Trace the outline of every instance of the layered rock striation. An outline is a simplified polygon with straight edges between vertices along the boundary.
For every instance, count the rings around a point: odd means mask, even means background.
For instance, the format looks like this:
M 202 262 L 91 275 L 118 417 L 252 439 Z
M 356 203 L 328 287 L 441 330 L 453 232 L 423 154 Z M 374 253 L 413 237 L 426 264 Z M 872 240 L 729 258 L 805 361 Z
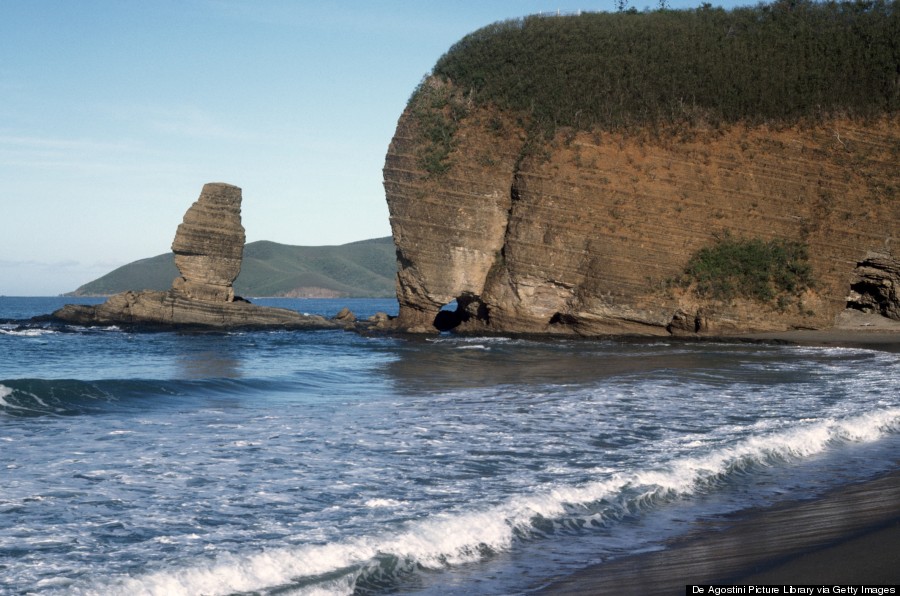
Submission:
M 433 138 L 415 100 L 400 118 L 385 160 L 384 182 L 398 260 L 399 329 L 423 333 L 452 328 L 462 331 L 573 334 L 730 334 L 833 326 L 836 315 L 854 301 L 888 316 L 898 318 L 896 258 L 891 251 L 900 236 L 900 117 L 889 114 L 864 120 L 833 117 L 800 124 L 767 125 L 694 123 L 653 130 L 589 131 L 561 128 L 537 145 L 517 114 L 474 104 L 454 112 L 454 102 L 465 102 L 463 93 L 444 80 L 424 83 L 444 94 L 438 111 L 453 124 L 453 139 L 435 168 Z M 691 257 L 725 237 L 787 241 L 806 247 L 812 285 L 763 302 L 740 295 L 727 298 L 702 296 L 683 276 Z M 458 306 L 453 314 L 440 309 L 455 300 Z
M 292 310 L 258 306 L 234 295 L 232 284 L 240 272 L 245 236 L 240 213 L 242 197 L 241 188 L 223 183 L 209 183 L 204 186 L 198 199 L 186 212 L 183 223 L 178 226 L 172 246 L 180 276 L 175 279 L 169 291 L 129 291 L 114 295 L 101 305 L 67 305 L 50 315 L 52 320 L 85 325 L 117 325 L 163 327 L 240 328 L 338 328 L 347 324 L 319 317 L 304 315 Z
M 858 263 L 852 274 L 850 294 L 847 299 L 849 308 L 859 310 L 865 313 L 875 313 L 894 320 L 900 321 L 900 259 L 885 253 L 868 253 L 864 259 Z
M 222 302 L 232 302 L 235 296 L 232 286 L 240 271 L 245 240 L 245 231 L 241 223 L 241 188 L 223 183 L 207 183 L 203 188 L 199 198 L 184 215 L 183 223 L 178 226 L 172 247 L 175 263 L 181 275 L 173 284 L 173 289 L 192 299 Z

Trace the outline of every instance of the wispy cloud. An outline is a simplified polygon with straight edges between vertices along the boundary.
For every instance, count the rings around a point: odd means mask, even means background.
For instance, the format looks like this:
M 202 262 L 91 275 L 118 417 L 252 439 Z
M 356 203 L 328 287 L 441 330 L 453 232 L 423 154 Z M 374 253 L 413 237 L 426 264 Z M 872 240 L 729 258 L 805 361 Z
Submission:
M 105 142 L 92 140 L 0 135 L 0 167 L 7 168 L 77 171 L 83 173 L 105 174 L 137 168 L 141 161 L 138 157 L 140 153 L 137 147 L 128 143 Z
M 129 124 L 131 129 L 140 129 L 148 133 L 167 136 L 207 140 L 230 141 L 249 141 L 258 138 L 258 134 L 248 132 L 224 116 L 194 105 L 162 106 L 131 104 L 129 105 L 110 105 L 102 107 L 104 114 L 122 124 Z
M 104 175 L 119 172 L 145 171 L 149 168 L 158 168 L 162 163 L 169 171 L 173 167 L 178 168 L 178 163 L 167 158 L 164 149 L 152 148 L 146 143 L 129 139 L 110 140 L 82 137 L 47 136 L 7 133 L 0 131 L 0 168 L 22 168 L 65 171 Z
M 31 269 L 52 270 L 75 269 L 85 268 L 81 261 L 73 260 L 45 261 L 33 260 L 8 260 L 0 259 L 0 268 L 9 269 Z
M 37 151 L 88 151 L 92 152 L 103 151 L 119 152 L 124 151 L 132 151 L 137 148 L 133 143 L 100 141 L 94 139 L 76 138 L 61 138 L 6 134 L 0 134 L 0 149 L 7 149 Z
M 250 143 L 267 141 L 261 134 L 247 132 L 232 124 L 226 123 L 226 119 L 205 109 L 194 106 L 108 105 L 97 107 L 97 111 L 117 123 L 110 134 L 120 133 L 120 138 L 101 138 L 57 135 L 45 136 L 0 129 L 0 167 L 74 169 L 99 173 L 146 168 L 155 163 L 174 164 L 170 156 L 184 149 L 185 143 L 206 141 L 224 143 Z
M 240 141 L 253 139 L 254 135 L 239 130 L 235 127 L 226 125 L 222 121 L 206 111 L 192 107 L 186 107 L 177 109 L 156 109 L 151 115 L 149 122 L 157 131 L 168 134 L 207 139 Z

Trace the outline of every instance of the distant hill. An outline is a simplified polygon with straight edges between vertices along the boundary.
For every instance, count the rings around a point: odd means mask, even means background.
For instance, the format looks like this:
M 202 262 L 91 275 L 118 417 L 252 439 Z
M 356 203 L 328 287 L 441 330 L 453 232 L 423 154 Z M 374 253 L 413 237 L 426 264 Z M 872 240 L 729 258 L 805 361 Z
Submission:
M 268 241 L 251 242 L 245 246 L 241 272 L 234 284 L 236 294 L 244 297 L 275 296 L 304 297 L 389 297 L 395 294 L 394 278 L 396 270 L 395 251 L 391 236 L 335 246 L 323 246 L 311 247 L 286 245 Z M 165 290 L 171 287 L 173 279 L 179 275 L 171 252 L 129 263 L 95 280 L 83 285 L 68 295 L 75 296 L 102 296 L 129 290 Z

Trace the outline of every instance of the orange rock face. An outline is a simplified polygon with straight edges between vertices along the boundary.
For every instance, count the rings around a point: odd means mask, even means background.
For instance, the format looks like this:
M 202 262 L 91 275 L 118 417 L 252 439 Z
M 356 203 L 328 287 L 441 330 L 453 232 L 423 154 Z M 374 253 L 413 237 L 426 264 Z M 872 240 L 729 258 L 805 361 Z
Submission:
M 511 116 L 479 108 L 470 109 L 458 123 L 444 174 L 429 174 L 421 156 L 428 141 L 412 108 L 403 113 L 386 157 L 384 180 L 398 260 L 399 327 L 410 331 L 433 331 L 442 326 L 477 331 L 601 334 L 731 333 L 829 327 L 847 304 L 854 268 L 872 251 L 895 263 L 900 250 L 900 118 L 894 115 L 867 122 L 836 119 L 800 126 L 684 126 L 644 133 L 578 132 L 564 129 L 539 146 L 525 146 L 526 132 Z M 786 239 L 807 245 L 815 284 L 787 307 L 740 298 L 722 301 L 699 298 L 691 289 L 672 284 L 692 255 L 726 233 L 739 238 Z M 455 299 L 461 307 L 443 326 L 439 309 Z

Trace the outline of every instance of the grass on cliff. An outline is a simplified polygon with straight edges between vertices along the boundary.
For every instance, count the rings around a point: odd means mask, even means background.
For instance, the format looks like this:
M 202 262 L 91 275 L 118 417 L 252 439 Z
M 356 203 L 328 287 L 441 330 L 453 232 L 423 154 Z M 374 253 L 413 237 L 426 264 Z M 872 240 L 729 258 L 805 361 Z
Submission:
M 719 300 L 731 300 L 738 297 L 748 298 L 762 302 L 770 302 L 777 299 L 779 308 L 785 308 L 790 298 L 813 286 L 812 270 L 808 261 L 808 252 L 805 244 L 782 240 L 763 241 L 757 238 L 750 239 L 736 238 L 726 233 L 711 246 L 701 249 L 689 260 L 679 281 L 684 286 L 692 286 L 699 296 Z
M 418 158 L 419 166 L 431 175 L 439 176 L 447 172 L 451 167 L 449 156 L 455 145 L 455 135 L 460 120 L 467 114 L 467 110 L 459 95 L 450 86 L 442 84 L 437 80 L 433 79 L 425 82 L 416 90 L 417 101 L 413 103 L 413 112 L 417 122 L 420 134 L 426 142 L 421 149 Z
M 492 24 L 464 37 L 439 59 L 432 72 L 437 79 L 450 81 L 474 104 L 490 104 L 526 115 L 534 126 L 548 133 L 563 125 L 584 130 L 694 121 L 782 121 L 836 114 L 864 117 L 900 109 L 900 0 L 869 0 L 814 2 L 807 0 L 780 0 L 774 3 L 726 10 L 707 5 L 691 10 L 627 11 L 552 17 L 533 16 Z M 438 140 L 434 144 L 442 152 L 451 141 Z M 423 95 L 417 91 L 410 101 L 414 103 Z M 446 118 L 438 124 L 448 131 Z

